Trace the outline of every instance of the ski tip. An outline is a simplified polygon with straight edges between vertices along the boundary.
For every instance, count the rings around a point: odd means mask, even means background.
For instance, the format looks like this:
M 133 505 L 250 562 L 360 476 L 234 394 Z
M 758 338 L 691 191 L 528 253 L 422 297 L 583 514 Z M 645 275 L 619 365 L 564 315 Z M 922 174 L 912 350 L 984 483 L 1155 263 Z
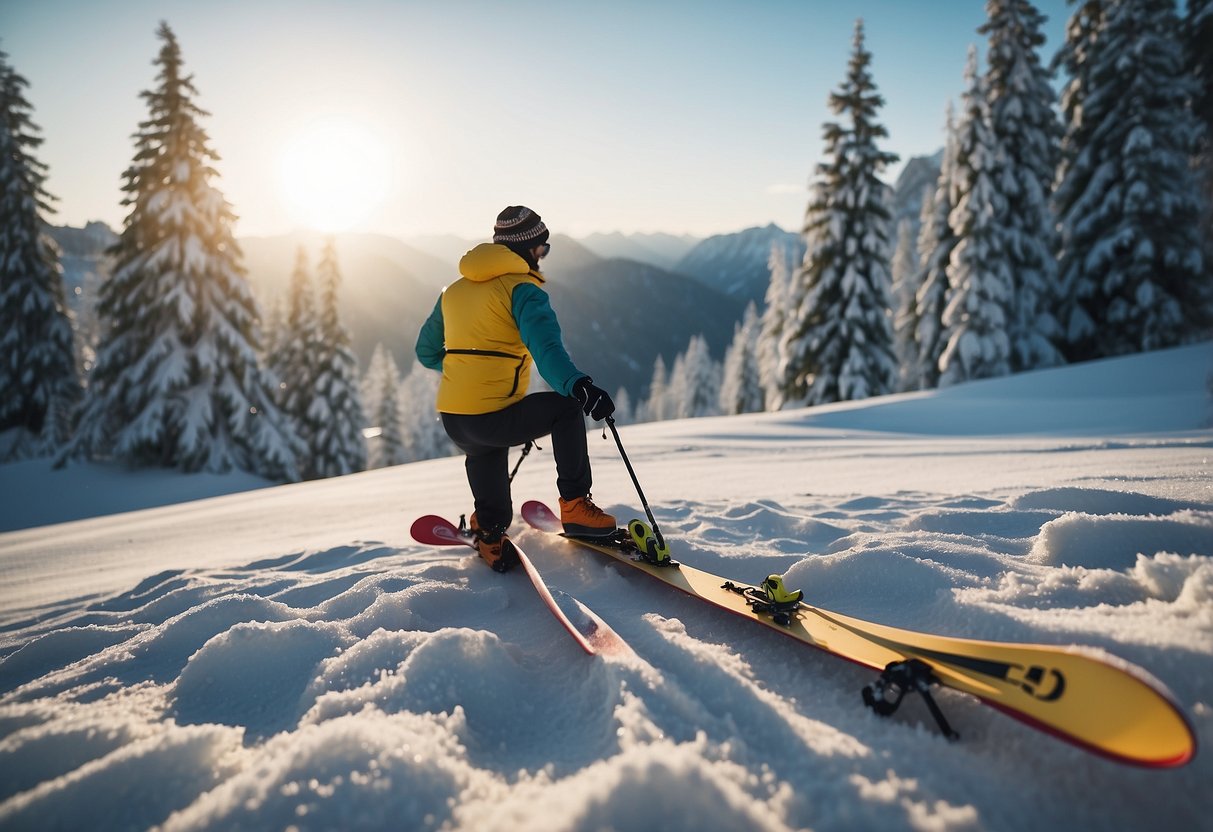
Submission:
M 440 546 L 461 545 L 475 548 L 469 539 L 460 535 L 458 529 L 449 521 L 437 515 L 425 515 L 416 519 L 410 527 L 410 534 L 415 541 L 423 544 Z
M 416 518 L 411 525 L 410 530 L 410 535 L 415 541 L 422 542 L 426 542 L 433 525 L 434 516 L 428 515 Z
M 541 501 L 529 500 L 524 503 L 521 509 L 521 515 L 528 524 L 537 529 L 548 532 L 560 532 L 564 530 L 559 518 L 551 508 Z

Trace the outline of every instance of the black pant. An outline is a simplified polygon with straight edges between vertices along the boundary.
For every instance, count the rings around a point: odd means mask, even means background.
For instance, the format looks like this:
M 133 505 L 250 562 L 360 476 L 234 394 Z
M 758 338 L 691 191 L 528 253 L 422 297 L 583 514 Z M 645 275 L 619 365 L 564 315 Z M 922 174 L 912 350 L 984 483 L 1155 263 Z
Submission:
M 442 421 L 446 432 L 459 449 L 466 454 L 465 466 L 479 526 L 484 530 L 504 531 L 513 520 L 508 464 L 509 448 L 550 434 L 557 471 L 557 487 L 561 497 L 567 500 L 588 495 L 592 481 L 587 446 L 585 424 L 579 404 L 573 399 L 554 392 L 542 392 L 527 396 L 504 410 L 485 414 L 469 415 L 442 413 Z

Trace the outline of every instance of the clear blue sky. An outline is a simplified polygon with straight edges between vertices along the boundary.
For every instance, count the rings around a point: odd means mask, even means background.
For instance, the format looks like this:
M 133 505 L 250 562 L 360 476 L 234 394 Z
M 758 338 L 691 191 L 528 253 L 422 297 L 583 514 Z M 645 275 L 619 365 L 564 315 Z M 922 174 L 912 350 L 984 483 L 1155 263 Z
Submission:
M 31 85 L 26 91 L 45 142 L 37 156 L 50 167 L 49 190 L 58 198 L 56 223 L 79 225 L 92 218 L 121 226 L 121 176 L 133 157 L 131 135 L 147 113 L 139 92 L 153 87 L 159 20 L 172 26 L 209 116 L 203 123 L 221 157 L 218 186 L 239 214 L 238 235 L 279 234 L 306 223 L 283 184 L 283 155 L 324 118 L 351 125 L 367 143 L 327 175 L 356 180 L 372 210 L 357 218 L 355 227 L 400 236 L 435 233 L 483 237 L 500 207 L 512 203 L 531 204 L 555 230 L 578 235 L 596 231 L 720 233 L 772 222 L 795 231 L 801 224 L 809 178 L 822 153 L 821 124 L 830 119 L 826 97 L 844 78 L 855 19 L 864 18 L 874 77 L 887 102 L 880 116 L 891 135 L 884 147 L 906 158 L 940 148 L 945 102 L 959 95 L 968 45 L 985 46 L 976 29 L 986 19 L 982 0 L 848 0 L 653 2 L 582 0 L 497 2 L 254 0 L 123 0 L 109 3 L 60 0 L 0 0 L 0 48 Z M 1045 59 L 1053 57 L 1070 10 L 1063 0 L 1037 0 L 1048 19 Z

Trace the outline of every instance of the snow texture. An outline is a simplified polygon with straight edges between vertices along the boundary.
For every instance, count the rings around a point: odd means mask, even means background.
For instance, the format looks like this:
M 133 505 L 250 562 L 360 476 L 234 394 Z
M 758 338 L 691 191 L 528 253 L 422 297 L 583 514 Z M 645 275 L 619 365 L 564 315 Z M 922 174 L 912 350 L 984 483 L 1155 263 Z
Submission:
M 493 573 L 462 549 L 435 549 L 410 542 L 407 527 L 422 512 L 456 516 L 470 507 L 461 456 L 74 522 L 21 528 L 20 506 L 0 505 L 0 553 L 0 828 L 599 830 L 886 830 L 1200 829 L 1213 811 L 1213 519 L 1213 415 L 1207 387 L 1213 343 L 1179 349 L 814 409 L 626 426 L 621 435 L 667 539 L 687 562 L 742 581 L 780 572 L 821 606 L 886 623 L 958 636 L 1096 647 L 1138 665 L 1170 687 L 1206 749 L 1182 770 L 1149 771 L 1116 764 L 1057 741 L 957 693 L 937 696 L 963 739 L 954 745 L 938 736 L 920 702 L 882 720 L 861 707 L 859 692 L 872 673 L 720 612 L 518 524 L 512 533 L 553 587 L 578 597 L 620 633 L 636 654 L 587 658 L 539 602 L 524 575 Z M 152 500 L 192 475 L 74 466 L 62 472 L 29 462 L 0 467 L 5 495 L 57 485 L 62 518 L 75 518 L 99 490 Z M 597 501 L 623 518 L 640 511 L 615 447 L 590 433 Z M 551 458 L 540 452 L 520 468 L 514 495 L 556 502 Z M 96 478 L 91 492 L 68 487 L 88 471 Z

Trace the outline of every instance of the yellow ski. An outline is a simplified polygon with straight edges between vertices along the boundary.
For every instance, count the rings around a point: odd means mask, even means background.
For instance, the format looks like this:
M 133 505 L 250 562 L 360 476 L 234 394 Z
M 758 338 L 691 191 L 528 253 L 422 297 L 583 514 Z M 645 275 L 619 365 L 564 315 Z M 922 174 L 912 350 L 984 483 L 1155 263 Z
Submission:
M 890 713 L 907 693 L 922 693 L 944 733 L 956 738 L 928 691 L 932 683 L 967 693 L 1025 723 L 1095 753 L 1124 763 L 1161 768 L 1182 766 L 1194 757 L 1196 746 L 1194 731 L 1170 692 L 1141 668 L 1094 649 L 952 638 L 881 625 L 806 604 L 798 593 L 789 593 L 775 575 L 760 587 L 738 584 L 670 558 L 668 550 L 656 557 L 637 546 L 645 537 L 636 520 L 614 540 L 565 537 L 558 517 L 543 503 L 531 500 L 522 507 L 523 518 L 532 526 L 601 553 L 681 591 L 815 647 L 882 672 L 880 677 L 864 691 L 864 701 L 879 713 Z

